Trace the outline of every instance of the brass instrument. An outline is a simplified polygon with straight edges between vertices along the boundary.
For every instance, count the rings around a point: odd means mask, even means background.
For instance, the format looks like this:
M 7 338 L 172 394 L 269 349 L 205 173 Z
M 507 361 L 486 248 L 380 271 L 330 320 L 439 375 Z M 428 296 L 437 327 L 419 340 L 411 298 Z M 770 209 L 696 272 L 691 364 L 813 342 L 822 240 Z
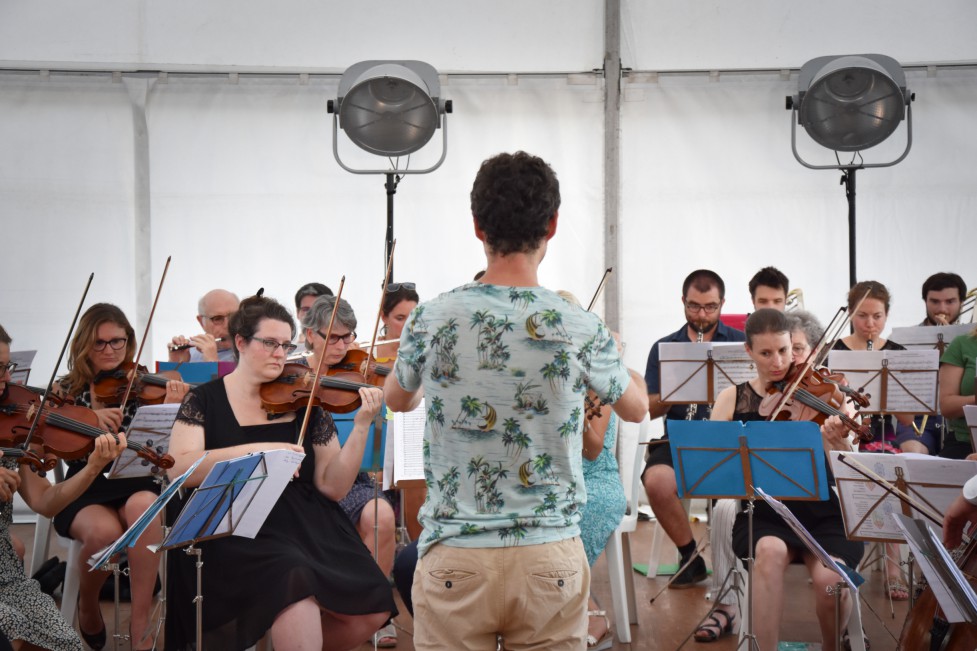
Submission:
M 697 403 L 692 403 L 688 405 L 686 415 L 686 420 L 690 421 L 694 420 L 698 407 Z M 698 331 L 697 336 L 696 343 L 703 343 L 704 334 L 702 331 Z
M 973 288 L 969 290 L 961 304 L 961 310 L 956 323 L 967 323 L 963 318 L 965 314 L 970 313 L 969 323 L 974 323 L 974 308 L 977 303 L 977 288 Z
M 795 288 L 789 292 L 786 297 L 785 306 L 785 311 L 801 310 L 805 310 L 803 290 L 799 288 Z

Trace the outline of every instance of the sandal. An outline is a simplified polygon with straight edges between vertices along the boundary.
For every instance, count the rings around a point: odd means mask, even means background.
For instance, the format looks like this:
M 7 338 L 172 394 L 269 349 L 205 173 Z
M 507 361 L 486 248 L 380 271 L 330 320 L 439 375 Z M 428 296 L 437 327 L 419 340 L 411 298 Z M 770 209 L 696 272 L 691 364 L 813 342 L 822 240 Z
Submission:
M 587 647 L 588 651 L 606 651 L 612 648 L 613 644 L 613 635 L 610 629 L 610 623 L 605 610 L 592 610 L 587 613 L 589 617 L 603 617 L 606 624 L 607 628 L 603 635 L 598 639 L 588 633 L 587 638 Z
M 374 636 L 375 644 L 377 648 L 395 648 L 397 645 L 397 637 L 396 628 L 392 622 L 377 631 Z
M 702 643 L 711 643 L 717 641 L 721 636 L 732 632 L 736 615 L 717 608 L 707 615 L 706 619 L 696 629 L 694 633 L 694 641 Z M 721 614 L 726 619 L 725 625 L 716 617 Z
M 886 588 L 889 598 L 894 601 L 907 601 L 909 598 L 908 588 L 902 580 L 890 578 L 887 582 Z

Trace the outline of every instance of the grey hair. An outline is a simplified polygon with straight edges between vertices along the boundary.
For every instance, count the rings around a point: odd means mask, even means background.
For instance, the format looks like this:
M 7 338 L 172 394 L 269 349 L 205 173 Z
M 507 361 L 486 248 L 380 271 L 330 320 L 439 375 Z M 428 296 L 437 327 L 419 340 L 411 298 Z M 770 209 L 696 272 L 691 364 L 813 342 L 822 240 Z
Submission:
M 810 346 L 815 346 L 823 334 L 824 328 L 818 320 L 812 313 L 801 310 L 794 310 L 786 313 L 787 320 L 790 332 L 799 331 L 804 333 Z
M 303 329 L 321 330 L 327 327 L 335 305 L 336 297 L 329 295 L 322 295 L 316 299 L 303 319 L 301 324 Z M 352 331 L 356 331 L 357 319 L 350 304 L 344 299 L 340 299 L 339 307 L 336 311 L 335 321 Z M 307 349 L 312 350 L 312 344 L 307 337 L 305 342 Z

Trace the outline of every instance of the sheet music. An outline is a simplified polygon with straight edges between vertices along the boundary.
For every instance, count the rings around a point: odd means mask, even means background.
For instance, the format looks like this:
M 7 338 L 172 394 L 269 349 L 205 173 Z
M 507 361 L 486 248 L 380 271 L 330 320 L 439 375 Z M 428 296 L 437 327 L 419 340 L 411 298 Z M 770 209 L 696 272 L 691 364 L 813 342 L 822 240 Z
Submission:
M 152 449 L 163 454 L 168 451 L 169 438 L 180 406 L 177 402 L 168 404 L 141 406 L 132 419 L 126 434 L 128 440 Z M 153 467 L 149 461 L 139 457 L 135 451 L 127 448 L 113 463 L 108 475 L 109 479 L 153 476 Z
M 829 455 L 835 476 L 847 534 L 851 539 L 883 541 L 900 541 L 903 535 L 889 515 L 908 511 L 915 518 L 926 518 L 919 510 L 904 505 L 902 501 L 839 459 L 841 455 L 863 465 L 893 485 L 897 480 L 899 472 L 908 485 L 910 497 L 940 514 L 944 513 L 959 494 L 964 483 L 977 473 L 977 461 L 955 460 L 919 454 L 898 454 L 856 453 L 831 451 Z
M 257 453 L 264 457 L 267 476 L 263 481 L 247 482 L 235 501 L 244 504 L 251 503 L 243 514 L 234 514 L 234 518 L 239 518 L 232 533 L 237 536 L 254 538 L 306 455 L 292 450 L 279 449 Z M 231 514 L 229 512 L 222 521 L 220 530 L 224 530 L 225 525 L 229 527 Z
M 784 504 L 763 492 L 761 488 L 756 488 L 756 492 L 772 507 L 798 536 L 805 545 L 820 561 L 825 567 L 834 571 L 838 574 L 853 594 L 857 591 L 857 586 L 864 582 L 863 578 L 855 572 L 853 568 L 847 568 L 848 571 L 827 553 Z
M 944 613 L 946 620 L 952 623 L 966 622 L 977 623 L 977 596 L 962 573 L 943 546 L 939 536 L 926 522 L 913 520 L 900 514 L 894 514 L 893 520 L 912 550 L 913 554 Z
M 29 350 L 27 351 L 12 351 L 10 354 L 10 363 L 15 363 L 17 366 L 16 370 L 11 374 L 11 382 L 17 384 L 26 385 L 30 374 L 32 364 L 37 352 L 36 350 Z
M 973 324 L 957 324 L 944 326 L 918 326 L 893 328 L 889 338 L 909 349 L 924 348 L 934 349 L 941 339 L 946 346 L 956 337 L 969 333 L 973 328 Z
M 977 441 L 977 405 L 965 405 L 963 408 L 965 419 L 970 433 L 972 445 L 976 439 Z
M 756 374 L 752 361 L 746 352 L 742 342 L 667 342 L 659 344 L 661 390 L 662 402 L 671 403 L 711 403 L 723 388 L 752 379 Z M 708 395 L 709 381 L 707 360 L 711 356 L 715 364 L 713 371 L 713 396 Z
M 829 369 L 844 373 L 850 386 L 863 390 L 870 398 L 870 406 L 861 410 L 863 414 L 882 413 L 882 364 L 887 365 L 889 375 L 885 405 L 885 413 L 891 414 L 906 413 L 917 414 L 937 412 L 937 385 L 939 361 L 939 351 L 931 349 L 912 350 L 854 351 L 832 350 L 829 355 Z
M 394 481 L 424 480 L 423 448 L 426 414 L 426 402 L 423 398 L 417 408 L 409 412 L 395 413 L 393 422 L 394 434 Z

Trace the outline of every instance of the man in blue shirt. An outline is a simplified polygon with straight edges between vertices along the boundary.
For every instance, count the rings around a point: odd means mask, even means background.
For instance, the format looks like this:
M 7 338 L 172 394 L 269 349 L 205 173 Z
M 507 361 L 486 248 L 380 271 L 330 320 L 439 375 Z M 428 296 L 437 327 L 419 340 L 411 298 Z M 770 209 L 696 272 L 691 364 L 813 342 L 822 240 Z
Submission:
M 659 345 L 664 342 L 745 342 L 745 333 L 726 326 L 719 321 L 725 295 L 725 284 L 721 277 L 711 270 L 699 269 L 689 274 L 683 284 L 682 301 L 686 322 L 679 330 L 657 341 L 650 351 L 645 376 L 649 397 L 649 412 L 652 419 L 664 416 L 668 420 L 709 420 L 710 405 L 667 404 L 661 401 Z M 694 556 L 696 547 L 688 517 L 678 497 L 670 446 L 667 442 L 651 446 L 642 478 L 648 498 L 659 524 L 678 548 L 685 568 L 670 584 L 670 588 L 688 588 L 708 577 L 703 558 Z

